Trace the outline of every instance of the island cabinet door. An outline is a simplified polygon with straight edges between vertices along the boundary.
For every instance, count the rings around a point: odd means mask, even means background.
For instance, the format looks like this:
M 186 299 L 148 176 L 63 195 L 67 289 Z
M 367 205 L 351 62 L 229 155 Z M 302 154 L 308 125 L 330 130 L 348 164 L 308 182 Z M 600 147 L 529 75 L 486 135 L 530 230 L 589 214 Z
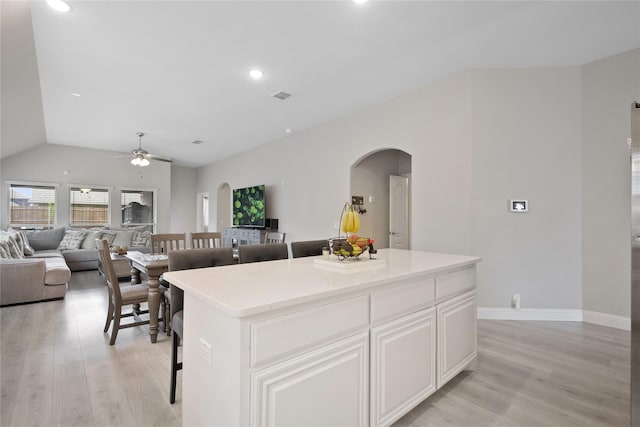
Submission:
M 368 331 L 287 360 L 270 367 L 256 370 L 251 375 L 250 405 L 251 409 L 250 422 L 252 426 L 364 426 L 368 425 L 369 351 L 369 343 Z
M 438 358 L 437 362 L 438 380 L 438 388 L 443 386 L 476 359 L 477 355 L 477 314 L 476 295 L 475 291 L 471 291 L 438 305 L 437 310 L 438 338 Z
M 388 426 L 413 408 L 436 390 L 436 308 L 432 307 L 384 324 L 371 330 L 371 404 L 370 414 L 372 426 Z

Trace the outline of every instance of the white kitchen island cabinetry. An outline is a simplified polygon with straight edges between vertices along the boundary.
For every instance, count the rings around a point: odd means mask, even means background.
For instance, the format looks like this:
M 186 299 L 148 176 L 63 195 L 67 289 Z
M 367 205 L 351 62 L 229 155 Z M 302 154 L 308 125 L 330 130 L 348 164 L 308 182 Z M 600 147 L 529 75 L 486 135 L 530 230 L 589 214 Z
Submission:
M 378 251 L 379 260 L 362 260 L 352 267 L 319 265 L 312 257 L 165 273 L 165 279 L 184 290 L 184 337 L 182 383 L 183 425 L 252 425 L 256 426 L 301 425 L 362 426 L 391 424 L 476 360 L 475 265 L 480 259 L 475 257 L 389 249 Z

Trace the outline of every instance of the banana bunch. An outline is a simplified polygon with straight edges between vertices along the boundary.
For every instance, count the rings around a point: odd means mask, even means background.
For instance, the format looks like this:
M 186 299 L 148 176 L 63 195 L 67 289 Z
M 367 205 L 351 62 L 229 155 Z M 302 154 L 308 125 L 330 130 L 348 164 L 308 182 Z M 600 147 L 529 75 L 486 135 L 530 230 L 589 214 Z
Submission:
M 359 214 L 355 210 L 353 206 L 349 204 L 345 204 L 344 210 L 342 215 L 341 228 L 344 233 L 357 233 L 360 227 L 360 221 Z

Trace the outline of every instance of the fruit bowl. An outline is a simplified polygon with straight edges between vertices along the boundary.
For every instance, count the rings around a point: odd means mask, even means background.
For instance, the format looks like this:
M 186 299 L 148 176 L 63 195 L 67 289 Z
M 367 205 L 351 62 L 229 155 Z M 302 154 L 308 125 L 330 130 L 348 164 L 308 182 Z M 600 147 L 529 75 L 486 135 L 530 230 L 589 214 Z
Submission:
M 357 260 L 359 256 L 366 252 L 368 250 L 369 242 L 369 238 L 359 237 L 356 235 L 352 235 L 345 238 L 335 238 L 330 241 L 331 252 L 338 257 L 341 261 L 346 259 L 353 260 Z

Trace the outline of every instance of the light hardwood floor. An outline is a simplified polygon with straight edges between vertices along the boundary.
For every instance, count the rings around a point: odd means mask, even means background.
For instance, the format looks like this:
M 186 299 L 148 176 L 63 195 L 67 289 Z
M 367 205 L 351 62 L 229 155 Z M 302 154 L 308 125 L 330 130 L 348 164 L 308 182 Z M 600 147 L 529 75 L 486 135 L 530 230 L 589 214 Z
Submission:
M 161 333 L 156 344 L 150 343 L 145 326 L 121 330 L 114 346 L 108 346 L 108 336 L 102 333 L 107 307 L 106 292 L 95 271 L 74 273 L 66 300 L 0 308 L 0 377 L 1 383 L 0 426 L 172 426 L 181 424 L 181 392 L 179 384 L 176 405 L 168 404 L 170 351 L 170 339 Z M 477 371 L 463 373 L 400 420 L 396 426 L 629 426 L 629 358 L 630 336 L 628 332 L 576 322 L 537 322 L 479 321 L 479 362 Z

